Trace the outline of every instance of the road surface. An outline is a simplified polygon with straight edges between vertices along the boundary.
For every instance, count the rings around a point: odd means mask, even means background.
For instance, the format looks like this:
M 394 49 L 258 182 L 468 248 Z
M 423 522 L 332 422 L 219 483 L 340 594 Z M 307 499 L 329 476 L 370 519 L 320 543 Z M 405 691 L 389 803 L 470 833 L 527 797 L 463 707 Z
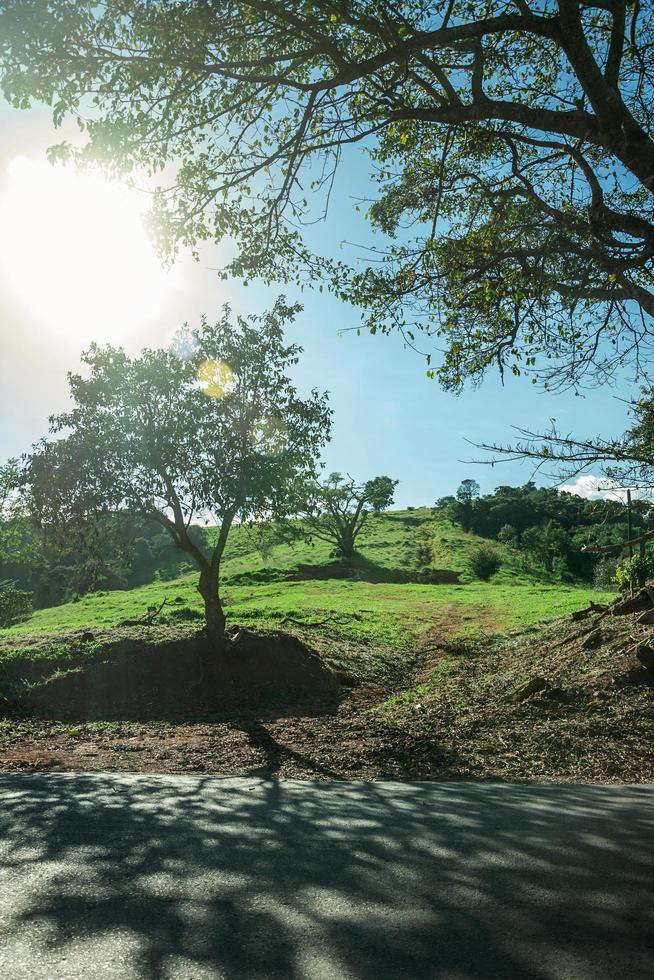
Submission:
M 367 980 L 441 978 L 652 980 L 654 969 L 654 788 L 443 783 L 348 783 L 71 773 L 0 775 L 0 977 L 177 980 L 216 978 L 307 980 Z

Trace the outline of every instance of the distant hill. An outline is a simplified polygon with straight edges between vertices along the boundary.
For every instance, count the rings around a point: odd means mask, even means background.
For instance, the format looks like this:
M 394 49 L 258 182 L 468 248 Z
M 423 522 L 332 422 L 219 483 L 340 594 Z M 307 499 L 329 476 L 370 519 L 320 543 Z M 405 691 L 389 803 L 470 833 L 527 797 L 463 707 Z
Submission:
M 388 512 L 370 517 L 357 541 L 357 552 L 352 566 L 354 577 L 361 580 L 394 582 L 413 581 L 430 583 L 430 573 L 445 570 L 460 573 L 460 582 L 465 583 L 475 579 L 469 563 L 477 548 L 490 546 L 488 540 L 472 533 L 466 533 L 433 508 L 422 507 Z M 225 582 L 242 580 L 251 574 L 253 581 L 285 577 L 306 565 L 327 568 L 339 563 L 331 556 L 329 544 L 316 539 L 311 544 L 301 540 L 288 544 L 276 544 L 263 555 L 258 551 L 255 538 L 247 528 L 236 528 L 232 533 L 227 548 L 223 571 Z M 500 543 L 492 543 L 503 564 L 492 580 L 498 584 L 527 584 L 533 582 L 553 582 L 554 577 L 527 560 L 524 554 Z
M 563 614 L 603 596 L 588 587 L 562 583 L 505 544 L 490 543 L 502 559 L 501 567 L 488 583 L 474 577 L 469 563 L 477 548 L 490 546 L 488 540 L 460 530 L 442 515 L 427 507 L 385 513 L 371 518 L 361 536 L 351 575 L 345 579 L 327 543 L 299 541 L 274 545 L 261 554 L 251 529 L 236 526 L 230 537 L 223 566 L 221 590 L 229 622 L 276 628 L 307 622 L 310 626 L 328 617 L 337 617 L 329 628 L 350 639 L 402 647 L 438 623 L 453 632 L 490 631 Z M 124 621 L 144 616 L 148 608 L 167 601 L 160 623 L 202 625 L 202 604 L 197 589 L 198 573 L 184 555 L 166 545 L 162 560 L 139 566 L 140 581 L 130 588 L 102 589 L 65 603 L 37 609 L 31 618 L 7 631 L 4 635 L 112 628 Z M 433 584 L 434 572 L 459 573 L 443 584 Z M 215 528 L 197 529 L 197 535 L 214 535 Z

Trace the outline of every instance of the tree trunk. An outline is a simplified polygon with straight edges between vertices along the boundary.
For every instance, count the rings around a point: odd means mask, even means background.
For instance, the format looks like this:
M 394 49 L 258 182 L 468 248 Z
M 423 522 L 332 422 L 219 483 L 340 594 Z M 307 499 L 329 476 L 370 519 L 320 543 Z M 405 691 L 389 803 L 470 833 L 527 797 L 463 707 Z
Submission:
M 349 563 L 351 564 L 354 556 L 354 541 L 353 536 L 350 530 L 346 529 L 341 535 L 340 544 L 340 549 L 342 557 Z
M 204 601 L 206 633 L 212 647 L 221 653 L 225 648 L 225 617 L 218 591 L 218 572 L 202 571 L 198 585 L 198 589 Z

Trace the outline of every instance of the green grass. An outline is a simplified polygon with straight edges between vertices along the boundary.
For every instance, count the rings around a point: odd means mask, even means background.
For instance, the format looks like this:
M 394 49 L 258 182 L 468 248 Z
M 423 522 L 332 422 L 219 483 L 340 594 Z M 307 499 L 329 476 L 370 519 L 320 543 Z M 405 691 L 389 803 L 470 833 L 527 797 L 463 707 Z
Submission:
M 451 656 L 443 656 L 430 673 L 430 679 L 405 689 L 383 701 L 372 710 L 379 711 L 404 705 L 413 705 L 423 697 L 434 694 L 451 673 L 456 662 Z
M 259 627 L 279 627 L 287 616 L 310 625 L 334 616 L 320 631 L 379 646 L 406 647 L 431 628 L 450 636 L 475 635 L 528 624 L 570 612 L 593 600 L 602 601 L 608 597 L 591 589 L 553 582 L 546 572 L 528 568 L 522 555 L 498 544 L 505 564 L 488 584 L 473 579 L 467 567 L 472 550 L 485 540 L 465 533 L 425 508 L 391 513 L 370 520 L 359 541 L 355 580 L 285 581 L 284 574 L 301 564 L 321 565 L 331 562 L 329 546 L 322 542 L 276 546 L 265 559 L 255 549 L 251 533 L 238 527 L 230 537 L 223 573 L 223 595 L 229 622 Z M 143 617 L 148 607 L 169 599 L 171 612 L 185 609 L 202 610 L 195 572 L 167 581 L 155 581 L 136 589 L 92 594 L 72 603 L 36 611 L 28 621 L 0 633 L 0 637 L 20 637 L 30 634 L 55 634 L 82 629 L 95 630 L 113 627 L 122 620 Z M 423 585 L 392 580 L 425 568 L 447 568 L 463 572 L 461 585 Z

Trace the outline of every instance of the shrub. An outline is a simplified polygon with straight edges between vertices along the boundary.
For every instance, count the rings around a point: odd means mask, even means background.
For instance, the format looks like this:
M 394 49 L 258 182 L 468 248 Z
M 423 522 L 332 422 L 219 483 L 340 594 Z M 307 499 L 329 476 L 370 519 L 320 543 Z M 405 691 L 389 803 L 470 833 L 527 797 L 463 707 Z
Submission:
M 606 558 L 599 561 L 595 566 L 593 573 L 593 584 L 596 589 L 606 591 L 611 591 L 616 589 L 616 582 L 617 560 L 614 558 Z
M 489 580 L 493 574 L 497 572 L 502 564 L 502 559 L 498 552 L 493 548 L 489 546 L 482 545 L 473 552 L 470 559 L 470 567 L 475 576 L 483 581 Z
M 0 583 L 0 627 L 8 627 L 29 618 L 33 613 L 32 600 L 32 594 L 19 588 L 12 582 Z
M 654 555 L 641 555 L 639 554 L 630 559 L 625 559 L 618 564 L 615 575 L 615 580 L 621 589 L 625 589 L 629 588 L 631 579 L 636 585 L 644 586 L 648 579 L 654 578 Z
M 162 621 L 174 623 L 183 622 L 189 622 L 202 621 L 204 617 L 202 612 L 196 609 L 186 606 L 181 606 L 165 614 L 161 618 Z

